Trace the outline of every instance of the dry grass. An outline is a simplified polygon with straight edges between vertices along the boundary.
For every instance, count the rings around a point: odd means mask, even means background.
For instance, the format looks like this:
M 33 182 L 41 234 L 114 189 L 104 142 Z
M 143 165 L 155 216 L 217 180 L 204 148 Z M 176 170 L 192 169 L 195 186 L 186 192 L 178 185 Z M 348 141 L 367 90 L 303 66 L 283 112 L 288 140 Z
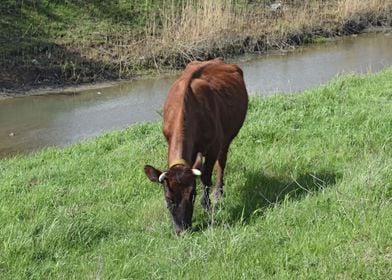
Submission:
M 193 59 L 206 59 L 214 56 L 256 51 L 263 51 L 270 48 L 283 48 L 312 40 L 312 36 L 317 35 L 328 36 L 340 34 L 357 32 L 369 25 L 390 25 L 392 4 L 388 1 L 374 0 L 284 1 L 283 9 L 276 11 L 271 10 L 270 6 L 262 3 L 242 4 L 234 0 L 219 0 L 215 1 L 205 0 L 199 1 L 189 0 L 184 2 L 180 8 L 175 5 L 167 6 L 151 15 L 148 24 L 145 29 L 145 37 L 134 43 L 132 52 L 124 51 L 131 55 L 126 55 L 122 58 L 135 64 L 141 63 L 148 67 L 154 67 L 159 68 L 167 66 L 173 67 L 180 66 Z
M 338 14 L 341 18 L 345 18 L 354 16 L 358 14 L 372 13 L 376 14 L 380 13 L 384 14 L 390 12 L 391 5 L 392 5 L 390 1 L 380 0 L 369 0 L 365 1 L 353 0 L 339 0 L 337 4 L 338 8 Z
M 151 16 L 151 20 L 146 27 L 145 38 L 142 39 L 139 45 L 141 53 L 139 52 L 140 57 L 150 54 L 154 56 L 168 56 L 179 55 L 185 60 L 191 60 L 197 58 L 198 54 L 215 43 L 222 41 L 230 40 L 230 37 L 234 38 L 243 33 L 247 23 L 245 15 L 248 11 L 246 5 L 240 8 L 236 6 L 233 0 L 222 0 L 214 1 L 204 0 L 200 1 L 188 0 L 179 8 L 175 5 L 166 7 Z
M 84 10 L 72 2 L 61 5 L 47 1 L 38 8 L 30 7 L 30 16 L 19 26 L 23 33 L 31 36 L 17 45 L 11 40 L 0 48 L 0 79 L 11 85 L 28 83 L 35 84 L 76 82 L 89 82 L 106 79 L 126 78 L 148 70 L 157 71 L 168 69 L 181 68 L 191 60 L 203 60 L 215 57 L 265 51 L 269 49 L 290 48 L 296 45 L 311 42 L 318 38 L 357 33 L 370 26 L 392 26 L 392 2 L 380 0 L 281 0 L 283 8 L 279 10 L 271 10 L 271 0 L 164 0 L 154 1 L 92 1 Z M 20 21 L 20 12 L 27 13 L 26 7 L 8 19 L 10 28 Z M 36 29 L 42 38 L 38 41 L 31 27 Z M 46 15 L 59 14 L 58 21 Z M 39 66 L 31 64 L 34 59 L 40 62 Z M 136 21 L 132 15 L 140 15 L 140 20 Z M 1 69 L 1 60 L 6 61 L 5 66 Z M 86 17 L 86 10 L 93 13 Z M 35 15 L 35 21 L 31 21 L 31 15 Z M 15 5 L 8 4 L 9 10 Z M 121 17 L 117 15 L 127 10 Z M 18 42 L 20 35 L 14 41 Z

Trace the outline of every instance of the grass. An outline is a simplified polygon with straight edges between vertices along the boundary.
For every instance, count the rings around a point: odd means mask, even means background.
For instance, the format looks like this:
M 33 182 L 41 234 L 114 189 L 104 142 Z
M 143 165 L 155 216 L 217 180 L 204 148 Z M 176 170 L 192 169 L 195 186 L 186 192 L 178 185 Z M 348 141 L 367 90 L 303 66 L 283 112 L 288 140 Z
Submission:
M 181 68 L 191 60 L 256 52 L 263 52 L 270 49 L 290 48 L 298 44 L 321 42 L 320 38 L 359 32 L 368 26 L 391 26 L 392 20 L 391 16 L 392 6 L 390 1 L 378 0 L 305 0 L 285 0 L 283 10 L 275 11 L 270 9 L 271 0 L 221 0 L 215 1 L 175 0 L 99 1 L 95 0 L 83 1 L 52 1 L 44 0 L 20 1 L 2 0 L 0 6 L 0 88 L 9 90 L 32 86 L 88 82 L 106 79 L 128 78 L 134 75 L 151 71 L 163 71 L 175 68 Z
M 62 149 L 49 149 L 36 154 L 0 160 L 0 279 L 177 279 L 332 279 L 388 279 L 392 272 L 392 67 L 378 74 L 363 76 L 352 75 L 341 77 L 326 85 L 295 95 L 280 95 L 266 98 L 252 97 L 245 125 L 231 147 L 227 170 L 225 198 L 211 218 L 205 215 L 197 204 L 192 231 L 179 238 L 174 236 L 159 186 L 149 182 L 143 172 L 143 165 L 147 163 L 164 169 L 166 149 L 159 123 L 140 124 Z

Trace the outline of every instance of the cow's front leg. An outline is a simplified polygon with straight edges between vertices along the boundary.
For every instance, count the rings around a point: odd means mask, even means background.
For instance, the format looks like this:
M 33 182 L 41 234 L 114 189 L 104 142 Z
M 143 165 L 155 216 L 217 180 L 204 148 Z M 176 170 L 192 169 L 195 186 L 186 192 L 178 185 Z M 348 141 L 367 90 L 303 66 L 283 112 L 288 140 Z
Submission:
M 224 177 L 224 172 L 226 164 L 227 158 L 228 146 L 224 146 L 219 154 L 218 159 L 215 164 L 216 170 L 216 178 L 217 178 L 216 182 L 216 186 L 213 195 L 214 198 L 214 202 L 218 202 L 222 196 L 223 195 Z
M 206 156 L 201 177 L 201 179 L 203 187 L 203 193 L 201 199 L 201 204 L 205 211 L 209 211 L 210 210 L 210 206 L 209 191 L 212 184 L 212 180 L 211 180 L 215 159 L 214 159 L 210 157 Z
M 210 210 L 210 206 L 209 191 L 209 186 L 205 186 L 203 183 L 203 192 L 200 203 L 201 203 L 201 205 L 205 211 L 209 211 Z
M 201 205 L 204 209 L 205 211 L 209 211 L 210 207 L 209 190 L 210 190 L 211 182 L 211 173 L 209 174 L 208 172 L 204 171 L 201 178 L 203 191 L 201 199 Z

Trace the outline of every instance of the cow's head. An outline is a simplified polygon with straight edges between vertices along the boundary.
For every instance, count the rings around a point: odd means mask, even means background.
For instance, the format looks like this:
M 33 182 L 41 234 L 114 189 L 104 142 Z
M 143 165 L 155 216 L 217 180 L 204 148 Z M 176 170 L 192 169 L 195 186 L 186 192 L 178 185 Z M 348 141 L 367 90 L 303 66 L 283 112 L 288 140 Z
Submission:
M 163 185 L 165 199 L 167 207 L 171 213 L 174 226 L 176 233 L 179 234 L 183 231 L 191 227 L 192 223 L 192 218 L 194 203 L 196 195 L 196 182 L 195 177 L 202 175 L 199 170 L 194 168 L 192 169 L 186 166 L 178 164 L 170 167 L 168 171 L 162 172 L 147 164 L 144 168 L 144 172 L 151 181 L 159 183 Z

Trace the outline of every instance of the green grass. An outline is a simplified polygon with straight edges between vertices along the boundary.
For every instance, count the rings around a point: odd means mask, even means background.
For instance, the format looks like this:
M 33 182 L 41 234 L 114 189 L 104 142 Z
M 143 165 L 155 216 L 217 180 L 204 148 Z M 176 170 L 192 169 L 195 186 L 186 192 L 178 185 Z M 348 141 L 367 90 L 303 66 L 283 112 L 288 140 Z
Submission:
M 192 231 L 179 238 L 174 236 L 159 186 L 150 183 L 143 173 L 143 165 L 148 163 L 164 169 L 166 149 L 159 123 L 138 124 L 123 131 L 109 133 L 95 139 L 62 149 L 51 149 L 32 155 L 0 160 L 0 275 L 1 279 L 221 279 L 388 279 L 392 273 L 392 67 L 378 74 L 365 76 L 351 75 L 339 78 L 327 85 L 296 95 L 286 95 L 264 98 L 252 97 L 245 125 L 231 147 L 227 170 L 225 197 L 212 218 L 205 215 L 197 203 Z

